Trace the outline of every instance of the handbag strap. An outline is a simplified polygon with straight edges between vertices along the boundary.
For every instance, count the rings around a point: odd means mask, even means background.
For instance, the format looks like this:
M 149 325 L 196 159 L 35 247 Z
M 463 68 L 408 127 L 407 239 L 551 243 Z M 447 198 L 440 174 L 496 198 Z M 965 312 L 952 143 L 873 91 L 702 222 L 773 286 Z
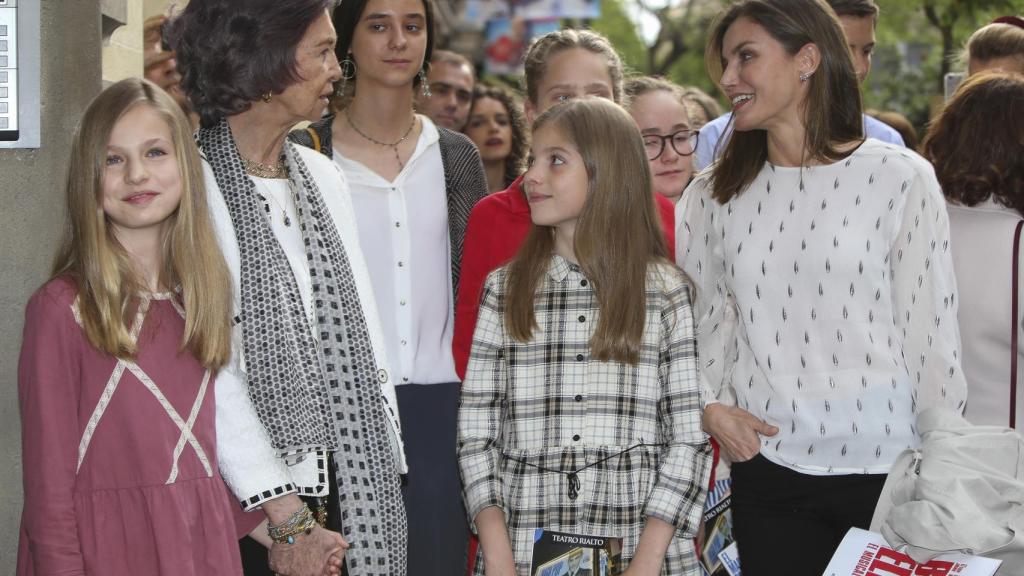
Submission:
M 317 131 L 312 127 L 307 127 L 306 130 L 310 136 L 312 141 L 312 148 L 318 153 L 322 151 L 321 139 Z
M 1018 324 L 1019 304 L 1018 300 L 1019 284 L 1019 267 L 1020 261 L 1019 254 L 1021 234 L 1024 226 L 1024 220 L 1020 220 L 1015 227 L 1012 255 L 1012 298 L 1011 317 L 1012 321 L 1011 330 L 1011 366 L 1010 389 L 1010 428 L 1016 428 L 1017 374 L 1018 348 Z

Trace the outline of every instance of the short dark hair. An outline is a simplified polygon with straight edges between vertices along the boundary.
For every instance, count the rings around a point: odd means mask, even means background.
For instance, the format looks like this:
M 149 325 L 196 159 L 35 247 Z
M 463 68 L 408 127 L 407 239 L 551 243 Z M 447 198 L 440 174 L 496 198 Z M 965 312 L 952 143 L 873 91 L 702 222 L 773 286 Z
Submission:
M 877 17 L 879 13 L 879 8 L 874 0 L 826 0 L 829 5 L 838 16 L 871 17 Z
M 341 62 L 348 57 L 354 35 L 355 29 L 364 11 L 369 0 L 344 0 L 334 9 L 332 18 L 338 37 L 336 52 L 339 62 Z M 427 41 L 424 56 L 424 69 L 428 71 L 434 49 L 434 17 L 432 0 L 421 0 L 424 7 L 426 22 Z M 347 102 L 348 97 L 344 96 L 340 102 L 336 96 L 332 102 L 335 108 L 339 108 Z M 417 75 L 413 80 L 413 88 L 419 87 L 420 77 Z M 354 78 L 349 80 L 350 85 L 354 82 Z M 355 69 L 354 74 L 359 73 Z
M 922 146 L 922 154 L 934 165 L 937 178 L 947 199 L 958 204 L 973 206 L 990 198 L 1024 215 L 1024 167 L 1019 158 L 1024 135 L 1024 76 L 1012 73 L 986 72 L 971 76 L 961 85 L 930 126 Z
M 176 54 L 178 69 L 182 76 L 181 86 L 199 115 L 202 126 L 213 126 L 222 118 L 244 112 L 263 94 L 280 92 L 299 79 L 296 70 L 296 48 L 312 23 L 328 9 L 331 0 L 203 0 L 190 2 L 171 24 L 170 43 Z

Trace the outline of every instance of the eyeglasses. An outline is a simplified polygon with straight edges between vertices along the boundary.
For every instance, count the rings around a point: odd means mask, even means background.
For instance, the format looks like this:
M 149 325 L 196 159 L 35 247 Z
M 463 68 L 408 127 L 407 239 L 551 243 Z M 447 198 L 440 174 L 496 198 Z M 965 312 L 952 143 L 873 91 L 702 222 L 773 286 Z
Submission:
M 643 136 L 643 142 L 647 157 L 651 161 L 658 159 L 664 152 L 666 141 L 670 142 L 673 150 L 680 156 L 689 156 L 693 154 L 697 144 L 699 131 L 697 130 L 682 130 L 666 136 L 650 134 Z

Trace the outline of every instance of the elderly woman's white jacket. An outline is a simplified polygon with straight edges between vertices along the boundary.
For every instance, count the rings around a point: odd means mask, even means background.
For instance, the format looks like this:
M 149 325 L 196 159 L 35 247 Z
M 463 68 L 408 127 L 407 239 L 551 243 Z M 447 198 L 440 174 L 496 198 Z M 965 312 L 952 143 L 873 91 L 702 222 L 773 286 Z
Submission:
M 233 328 L 231 361 L 219 373 L 216 380 L 217 450 L 222 476 L 246 510 L 257 508 L 267 501 L 289 493 L 312 496 L 325 496 L 330 489 L 326 453 L 311 454 L 298 462 L 290 463 L 279 456 L 249 397 L 244 360 L 242 356 L 242 332 L 240 324 Z M 361 302 L 378 369 L 390 375 L 379 317 L 369 276 L 359 241 L 349 188 L 343 174 L 334 162 L 317 152 L 286 142 L 301 157 L 322 194 L 346 250 Z M 228 209 L 209 164 L 204 159 L 203 166 L 207 195 L 215 231 L 232 277 L 234 317 L 240 312 L 240 264 L 239 249 Z M 407 470 L 397 416 L 388 415 L 393 450 L 398 471 L 404 474 Z M 397 409 L 394 385 L 389 375 L 381 384 L 383 396 Z

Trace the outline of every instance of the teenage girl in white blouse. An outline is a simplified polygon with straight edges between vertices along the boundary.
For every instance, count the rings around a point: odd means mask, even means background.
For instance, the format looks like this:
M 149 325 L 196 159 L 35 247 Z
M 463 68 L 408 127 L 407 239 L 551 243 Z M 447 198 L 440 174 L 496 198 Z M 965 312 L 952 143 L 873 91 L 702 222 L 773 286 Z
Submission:
M 962 410 L 967 392 L 958 357 L 957 299 L 948 242 L 948 221 L 942 195 L 931 166 L 914 153 L 862 136 L 861 106 L 856 77 L 839 21 L 822 0 L 745 0 L 719 15 L 708 43 L 708 66 L 732 102 L 736 134 L 711 172 L 698 177 L 684 196 L 677 254 L 685 271 L 697 284 L 695 309 L 703 382 L 704 428 L 717 439 L 732 462 L 734 525 L 745 576 L 779 573 L 780 550 L 798 547 L 800 554 L 785 555 L 786 575 L 821 574 L 844 534 L 853 526 L 867 528 L 887 471 L 901 451 L 916 444 L 915 415 L 938 403 Z

